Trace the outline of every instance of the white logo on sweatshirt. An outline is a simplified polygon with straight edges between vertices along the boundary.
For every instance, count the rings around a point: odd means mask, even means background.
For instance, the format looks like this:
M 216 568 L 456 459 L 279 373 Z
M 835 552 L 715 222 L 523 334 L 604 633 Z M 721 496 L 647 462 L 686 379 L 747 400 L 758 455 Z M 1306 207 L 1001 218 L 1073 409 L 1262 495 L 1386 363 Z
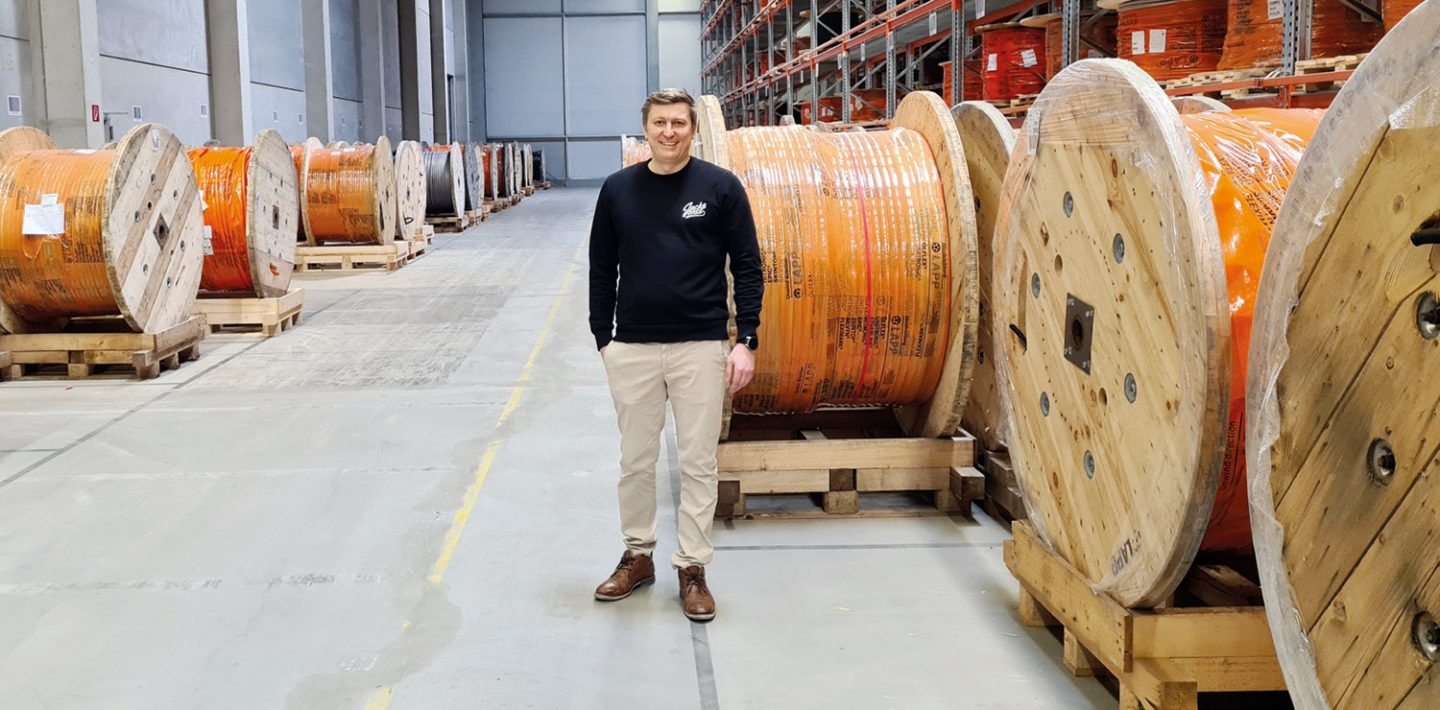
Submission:
M 703 202 L 697 203 L 691 202 L 687 202 L 682 211 L 682 219 L 688 219 L 702 217 L 706 215 L 707 203 Z

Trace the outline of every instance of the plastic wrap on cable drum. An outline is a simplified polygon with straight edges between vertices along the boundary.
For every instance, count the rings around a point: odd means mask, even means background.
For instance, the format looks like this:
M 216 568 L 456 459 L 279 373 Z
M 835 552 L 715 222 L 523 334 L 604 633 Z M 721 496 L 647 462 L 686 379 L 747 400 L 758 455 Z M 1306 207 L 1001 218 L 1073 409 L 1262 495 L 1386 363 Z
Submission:
M 1228 26 L 1223 54 L 1217 69 L 1232 70 L 1265 67 L 1278 67 L 1281 61 L 1283 20 L 1280 11 L 1281 4 L 1267 0 L 1228 0 Z M 1311 54 L 1312 58 L 1324 58 L 1369 51 L 1385 32 L 1381 23 L 1368 19 L 1338 0 L 1313 0 Z
M 424 154 L 427 185 L 427 198 L 426 215 L 431 216 L 460 216 L 464 209 L 465 191 L 463 160 L 457 144 L 443 144 L 429 147 Z
M 395 237 L 397 215 L 396 180 L 392 150 L 388 138 L 381 136 L 375 144 L 324 147 L 314 137 L 306 140 L 301 212 L 310 243 L 391 244 Z
M 277 132 L 266 128 L 250 147 L 205 146 L 187 152 L 204 202 L 203 269 L 199 289 L 207 294 L 250 295 L 267 298 L 286 294 L 293 273 L 296 250 L 296 233 L 300 218 L 298 181 L 291 154 Z
M 983 69 L 983 92 L 985 100 L 1001 100 L 1039 93 L 1044 88 L 1046 69 L 1045 63 L 1046 39 L 1045 30 L 1013 24 L 977 28 L 981 34 Z
M 156 333 L 189 318 L 203 269 L 203 201 L 181 143 L 166 127 L 145 123 L 130 130 L 112 150 L 59 150 L 44 132 L 24 126 L 0 132 L 0 329 L 13 333 L 53 331 L 70 319 L 82 317 L 119 317 L 135 332 Z
M 1176 2 L 1154 2 L 1143 0 L 1119 4 L 1117 32 L 1117 56 L 1132 61 L 1158 81 L 1162 81 L 1215 70 L 1220 62 L 1226 38 L 1226 0 L 1180 0 Z
M 652 156 L 650 147 L 647 141 L 627 136 L 622 136 L 622 167 L 627 167 L 650 160 Z
M 734 399 L 734 412 L 759 414 L 802 413 L 826 407 L 900 406 L 902 422 L 916 435 L 939 436 L 957 427 L 974 363 L 977 292 L 973 203 L 954 120 L 938 95 L 919 90 L 905 96 L 887 130 L 833 133 L 782 127 L 724 129 L 717 99 L 703 96 L 700 106 L 701 157 L 731 169 L 744 184 L 757 225 L 765 290 L 755 382 Z
M 1126 61 L 1085 59 L 1061 72 L 1032 107 L 1007 176 L 996 239 L 995 307 L 997 359 L 1010 451 L 1030 519 L 1043 538 L 1097 587 L 1126 606 L 1154 606 L 1169 597 L 1201 550 L 1242 552 L 1251 548 L 1245 469 L 1246 366 L 1255 295 L 1271 232 L 1297 164 L 1320 119 L 1320 111 L 1264 109 L 1180 115 L 1155 81 Z

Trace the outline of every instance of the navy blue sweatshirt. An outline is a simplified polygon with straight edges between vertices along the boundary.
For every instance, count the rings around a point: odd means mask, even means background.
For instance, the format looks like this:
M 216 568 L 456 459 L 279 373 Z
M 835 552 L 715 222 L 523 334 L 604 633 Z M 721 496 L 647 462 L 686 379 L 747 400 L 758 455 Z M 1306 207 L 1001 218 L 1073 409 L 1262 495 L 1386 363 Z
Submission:
M 684 168 L 670 175 L 658 175 L 643 162 L 610 175 L 601 188 L 590 235 L 590 326 L 599 348 L 613 340 L 636 343 L 662 343 L 727 339 L 729 314 L 725 268 L 729 256 L 739 338 L 756 335 L 764 289 L 754 220 L 743 185 L 731 172 L 693 157 Z

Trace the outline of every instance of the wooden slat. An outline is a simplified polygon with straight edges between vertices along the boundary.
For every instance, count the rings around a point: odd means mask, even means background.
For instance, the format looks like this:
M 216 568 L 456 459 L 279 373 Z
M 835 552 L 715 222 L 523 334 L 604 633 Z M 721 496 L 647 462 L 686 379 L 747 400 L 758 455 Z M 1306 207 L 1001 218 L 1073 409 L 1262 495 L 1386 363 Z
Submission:
M 1201 657 L 1274 656 L 1275 651 L 1263 605 L 1244 607 L 1189 608 L 1159 609 L 1152 612 L 1134 614 L 1132 625 L 1133 655 L 1137 657 Z
M 1131 637 L 1130 614 L 1112 600 L 1093 591 L 1088 581 L 1044 548 L 1027 523 L 1017 522 L 1013 527 L 1014 539 L 1005 542 L 1004 553 L 1006 565 L 1027 591 L 1114 673 L 1131 669 L 1131 658 L 1128 652 Z
M 966 440 L 914 439 L 882 439 L 722 443 L 717 454 L 720 472 L 846 468 L 866 469 L 931 468 L 969 467 L 973 465 L 973 446 L 965 445 Z

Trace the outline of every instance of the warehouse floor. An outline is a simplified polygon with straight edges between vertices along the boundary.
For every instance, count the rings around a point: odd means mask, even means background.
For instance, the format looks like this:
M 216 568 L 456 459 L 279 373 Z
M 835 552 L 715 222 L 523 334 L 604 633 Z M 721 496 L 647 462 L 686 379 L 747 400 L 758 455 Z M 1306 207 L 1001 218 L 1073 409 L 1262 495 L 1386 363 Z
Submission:
M 214 336 L 199 361 L 144 384 L 122 380 L 17 382 L 0 384 L 0 709 L 131 709 L 765 708 L 1114 707 L 1115 699 L 1095 680 L 1070 678 L 1059 665 L 1060 643 L 1047 632 L 1022 628 L 1015 619 L 1015 584 L 1002 563 L 1003 528 L 983 516 L 738 522 L 716 526 L 717 553 L 709 574 L 720 612 L 711 625 L 692 625 L 680 614 L 673 572 L 620 604 L 598 605 L 590 596 L 622 552 L 616 512 L 617 434 L 603 369 L 588 332 L 584 246 L 596 190 L 554 190 L 533 197 L 461 236 L 441 235 L 430 253 L 396 273 L 296 278 L 307 293 L 305 323 L 278 339 Z M 661 462 L 661 560 L 674 549 L 675 462 L 672 429 Z

